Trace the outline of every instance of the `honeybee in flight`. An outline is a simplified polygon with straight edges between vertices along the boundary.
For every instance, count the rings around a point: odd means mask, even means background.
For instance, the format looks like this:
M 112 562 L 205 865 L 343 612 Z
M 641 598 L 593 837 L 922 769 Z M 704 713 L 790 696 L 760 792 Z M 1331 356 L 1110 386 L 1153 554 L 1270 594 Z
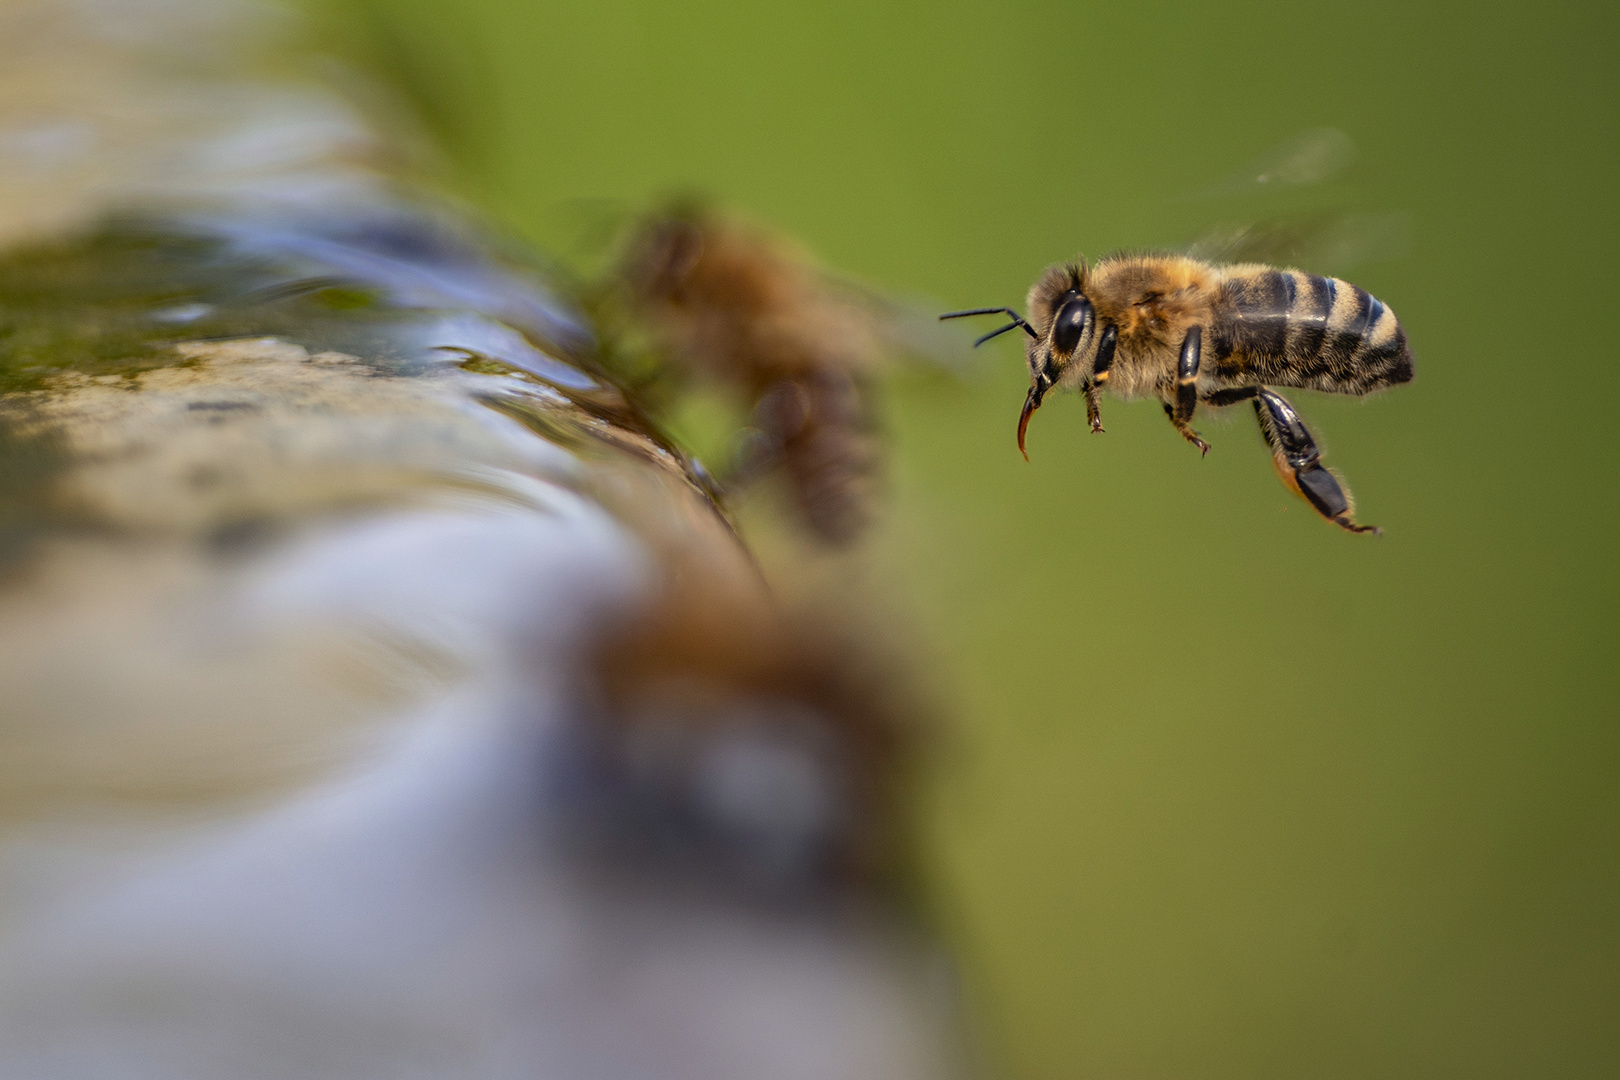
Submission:
M 753 431 L 729 479 L 736 484 L 773 471 L 782 474 L 804 526 L 824 543 L 839 545 L 852 541 L 868 522 L 883 465 L 869 378 L 886 346 L 879 315 L 764 231 L 714 212 L 694 207 L 677 207 L 644 221 L 632 240 L 621 273 L 636 310 L 649 324 L 667 361 L 736 389 L 753 407 Z
M 1357 395 L 1411 381 L 1413 363 L 1406 336 L 1393 311 L 1365 291 L 1343 280 L 1254 263 L 1216 265 L 1182 255 L 1114 255 L 1089 268 L 1084 261 L 1050 268 L 1028 293 L 1028 320 L 1009 308 L 986 308 L 946 313 L 942 319 L 988 314 L 1008 314 L 1012 322 L 979 338 L 975 345 L 1017 328 L 1025 331 L 1032 383 L 1018 423 L 1018 445 L 1023 452 L 1029 419 L 1051 389 L 1078 389 L 1084 396 L 1091 430 L 1102 433 L 1099 398 L 1105 388 L 1122 398 L 1157 397 L 1176 430 L 1204 454 L 1210 447 L 1190 425 L 1200 405 L 1222 407 L 1250 399 L 1281 479 L 1321 515 L 1350 532 L 1379 532 L 1355 521 L 1350 496 L 1336 476 L 1323 465 L 1316 443 L 1291 404 L 1270 387 L 1281 386 Z

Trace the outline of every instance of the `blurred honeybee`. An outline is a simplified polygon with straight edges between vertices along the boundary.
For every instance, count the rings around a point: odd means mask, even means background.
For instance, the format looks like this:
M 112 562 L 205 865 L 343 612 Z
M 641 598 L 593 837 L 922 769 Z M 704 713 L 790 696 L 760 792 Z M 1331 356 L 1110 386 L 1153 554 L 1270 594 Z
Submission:
M 754 423 L 725 482 L 735 486 L 770 473 L 782 474 L 802 522 L 813 535 L 830 544 L 846 544 L 869 522 L 882 466 L 882 449 L 872 404 L 870 380 L 885 344 L 873 310 L 761 230 L 706 210 L 686 206 L 656 216 L 639 226 L 620 272 L 637 312 L 652 331 L 665 360 L 734 389 L 749 401 Z
M 1074 388 L 1084 394 L 1092 432 L 1102 432 L 1098 398 L 1105 387 L 1122 397 L 1156 396 L 1177 431 L 1206 454 L 1209 446 L 1190 425 L 1199 405 L 1222 407 L 1250 399 L 1282 480 L 1323 516 L 1351 532 L 1379 531 L 1355 522 L 1350 497 L 1335 475 L 1322 465 L 1316 443 L 1290 403 L 1269 387 L 1282 386 L 1360 395 L 1412 379 L 1413 362 L 1404 331 L 1392 311 L 1367 292 L 1343 280 L 1254 263 L 1219 265 L 1180 255 L 1116 255 L 1089 267 L 1083 262 L 1049 268 L 1027 295 L 1028 321 L 1007 307 L 946 313 L 941 319 L 993 313 L 1010 315 L 1013 322 L 980 338 L 977 344 L 1016 328 L 1025 331 L 1032 383 L 1018 423 L 1018 444 L 1022 452 L 1029 420 L 1049 390 Z
M 650 813 L 676 854 L 713 856 L 763 883 L 872 882 L 890 876 L 903 860 L 904 807 L 898 792 L 922 731 L 910 687 L 886 642 L 832 612 L 789 611 L 757 578 L 720 572 L 706 559 L 677 557 L 668 562 L 665 585 L 652 604 L 606 629 L 594 652 L 604 708 L 596 732 L 608 767 L 622 776 L 644 815 Z

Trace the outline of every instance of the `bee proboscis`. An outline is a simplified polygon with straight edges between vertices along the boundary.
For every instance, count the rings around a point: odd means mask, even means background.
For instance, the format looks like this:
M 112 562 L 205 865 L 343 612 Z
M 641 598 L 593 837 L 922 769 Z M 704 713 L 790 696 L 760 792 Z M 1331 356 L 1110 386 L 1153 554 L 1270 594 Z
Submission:
M 1051 267 L 1028 293 L 1028 320 L 1009 308 L 985 308 L 946 313 L 941 319 L 996 313 L 1010 315 L 1012 322 L 980 338 L 977 344 L 1017 328 L 1025 331 L 1032 383 L 1018 423 L 1018 446 L 1023 452 L 1029 419 L 1051 389 L 1078 389 L 1085 397 L 1090 429 L 1102 432 L 1099 399 L 1104 388 L 1123 398 L 1156 397 L 1179 434 L 1206 454 L 1210 446 L 1190 425 L 1199 406 L 1222 407 L 1250 400 L 1281 479 L 1324 517 L 1350 532 L 1379 532 L 1355 521 L 1351 498 L 1336 476 L 1323 465 L 1317 444 L 1291 404 L 1271 387 L 1277 386 L 1361 395 L 1411 380 L 1414 368 L 1405 333 L 1391 309 L 1365 291 L 1343 280 L 1255 263 L 1216 265 L 1180 255 L 1131 254 Z

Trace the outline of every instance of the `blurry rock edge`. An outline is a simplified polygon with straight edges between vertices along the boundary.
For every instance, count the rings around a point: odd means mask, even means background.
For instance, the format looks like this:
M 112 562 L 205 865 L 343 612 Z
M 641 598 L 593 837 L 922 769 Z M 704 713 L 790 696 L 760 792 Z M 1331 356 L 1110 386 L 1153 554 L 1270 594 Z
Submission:
M 884 774 L 898 752 L 869 693 L 840 681 L 838 655 L 804 647 L 775 612 L 750 560 L 686 464 L 588 362 L 590 329 L 530 271 L 505 261 L 453 214 L 388 177 L 401 154 L 358 110 L 289 61 L 290 18 L 276 9 L 205 0 L 16 1 L 0 6 L 0 1069 L 7 1078 L 372 1077 L 926 1077 L 957 1071 L 934 961 L 860 887 L 881 859 Z

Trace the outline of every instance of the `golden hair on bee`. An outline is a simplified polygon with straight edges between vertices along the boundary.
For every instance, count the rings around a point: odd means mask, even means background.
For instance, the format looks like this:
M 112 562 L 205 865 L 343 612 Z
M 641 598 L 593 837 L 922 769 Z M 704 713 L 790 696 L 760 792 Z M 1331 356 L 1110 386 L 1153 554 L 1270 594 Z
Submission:
M 1091 267 L 1083 261 L 1049 268 L 1028 292 L 1027 319 L 1007 307 L 946 313 L 941 319 L 996 313 L 1011 316 L 1012 322 L 980 338 L 976 344 L 1012 330 L 1023 330 L 1032 384 L 1019 419 L 1018 445 L 1027 458 L 1026 436 L 1031 417 L 1051 389 L 1075 389 L 1084 394 L 1091 431 L 1101 433 L 1100 397 L 1104 389 L 1122 398 L 1157 397 L 1176 431 L 1206 454 L 1210 447 L 1190 424 L 1199 406 L 1217 408 L 1251 400 L 1263 435 L 1286 482 L 1322 516 L 1351 532 L 1378 531 L 1355 522 L 1350 497 L 1333 473 L 1321 465 L 1319 449 L 1293 407 L 1270 387 L 1279 386 L 1361 395 L 1411 380 L 1414 366 L 1404 330 L 1389 307 L 1348 281 L 1255 263 L 1213 264 L 1181 255 L 1147 253 L 1111 255 Z
M 762 229 L 709 210 L 682 206 L 647 219 L 636 232 L 621 272 L 635 308 L 650 326 L 668 363 L 737 390 L 752 404 L 754 433 L 730 479 L 737 484 L 771 472 L 783 476 L 803 524 L 820 540 L 836 544 L 853 539 L 867 523 L 882 459 L 867 379 L 882 349 L 871 313 L 843 295 L 801 255 Z

